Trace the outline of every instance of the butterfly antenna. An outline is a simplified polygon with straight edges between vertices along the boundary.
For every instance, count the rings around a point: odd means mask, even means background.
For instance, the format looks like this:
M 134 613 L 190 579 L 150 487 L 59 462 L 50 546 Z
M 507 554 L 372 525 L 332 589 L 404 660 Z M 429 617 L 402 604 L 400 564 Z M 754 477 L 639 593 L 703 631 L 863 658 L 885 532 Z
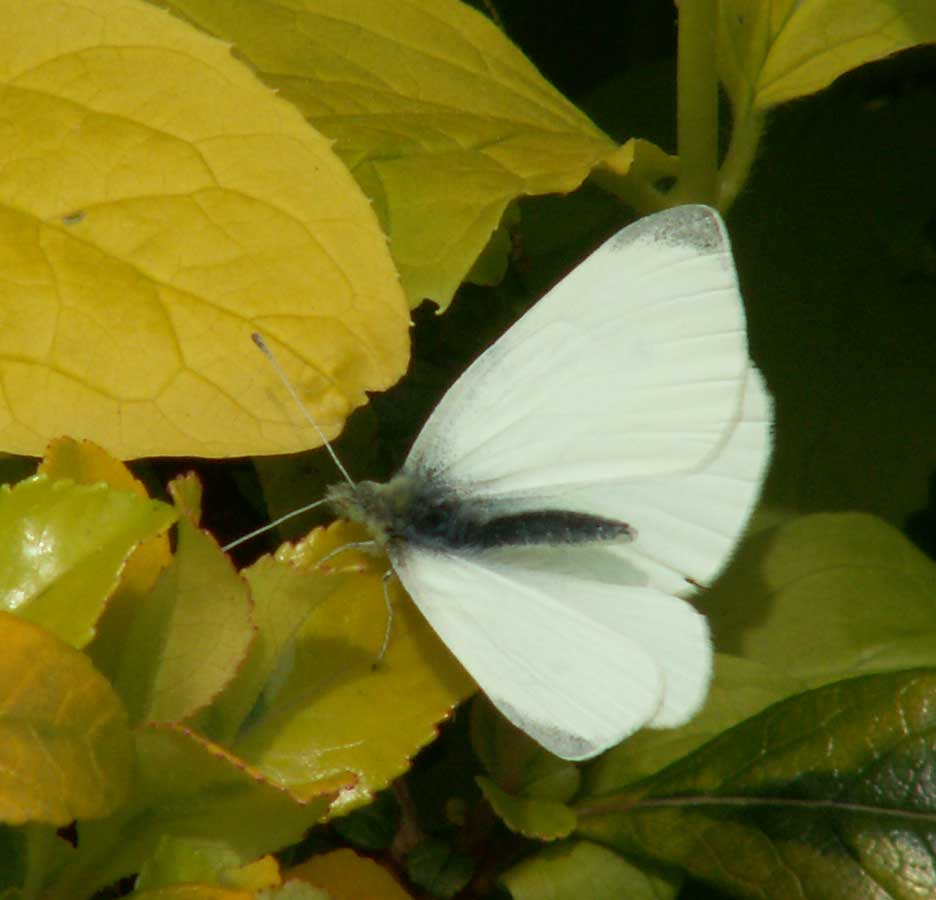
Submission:
M 251 336 L 254 343 L 266 357 L 307 421 L 313 427 L 343 478 L 353 487 L 355 484 L 316 421 L 314 419 L 261 335 L 255 331 Z
M 264 525 L 259 527 L 224 545 L 220 548 L 223 552 L 227 552 L 236 547 L 260 535 L 273 530 L 286 521 L 303 514 L 326 503 L 328 498 L 310 503 L 297 509 L 291 511 Z

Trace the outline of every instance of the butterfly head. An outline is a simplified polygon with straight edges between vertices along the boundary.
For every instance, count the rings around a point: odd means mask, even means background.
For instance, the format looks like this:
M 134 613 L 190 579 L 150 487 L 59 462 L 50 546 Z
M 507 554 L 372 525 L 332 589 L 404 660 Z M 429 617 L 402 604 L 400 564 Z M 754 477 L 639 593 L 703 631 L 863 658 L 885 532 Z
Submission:
M 404 531 L 412 501 L 412 485 L 408 476 L 398 475 L 386 483 L 363 481 L 355 483 L 337 483 L 329 488 L 326 495 L 327 502 L 338 516 L 363 525 L 380 545 L 387 545 Z

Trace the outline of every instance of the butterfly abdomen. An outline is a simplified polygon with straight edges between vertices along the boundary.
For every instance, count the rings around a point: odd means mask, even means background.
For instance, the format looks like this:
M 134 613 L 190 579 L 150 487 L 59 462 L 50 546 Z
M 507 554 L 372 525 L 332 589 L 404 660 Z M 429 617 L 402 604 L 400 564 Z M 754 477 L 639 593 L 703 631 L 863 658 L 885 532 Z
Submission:
M 626 523 L 591 515 L 561 510 L 539 510 L 505 515 L 484 519 L 471 519 L 469 509 L 461 508 L 456 515 L 458 527 L 454 529 L 455 549 L 480 550 L 513 546 L 553 546 L 634 539 L 634 532 Z
M 636 532 L 627 524 L 620 521 L 578 512 L 550 509 L 501 514 L 486 501 L 459 496 L 455 491 L 425 477 L 399 475 L 386 484 L 363 482 L 353 487 L 338 485 L 330 491 L 329 497 L 339 514 L 365 524 L 380 543 L 402 542 L 415 547 L 463 552 L 480 551 L 499 547 L 552 546 L 626 540 L 632 540 Z

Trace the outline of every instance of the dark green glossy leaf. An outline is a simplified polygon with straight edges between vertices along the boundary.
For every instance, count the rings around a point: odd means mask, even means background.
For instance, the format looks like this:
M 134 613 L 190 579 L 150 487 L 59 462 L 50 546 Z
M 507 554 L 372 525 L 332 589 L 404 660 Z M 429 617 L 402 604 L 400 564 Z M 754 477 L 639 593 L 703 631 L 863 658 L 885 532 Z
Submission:
M 928 669 L 858 678 L 829 685 L 783 701 L 748 720 L 643 783 L 616 793 L 587 798 L 578 804 L 580 835 L 609 845 L 623 853 L 675 866 L 735 896 L 777 900 L 805 896 L 834 900 L 869 898 L 915 898 L 929 896 L 936 879 L 936 670 Z

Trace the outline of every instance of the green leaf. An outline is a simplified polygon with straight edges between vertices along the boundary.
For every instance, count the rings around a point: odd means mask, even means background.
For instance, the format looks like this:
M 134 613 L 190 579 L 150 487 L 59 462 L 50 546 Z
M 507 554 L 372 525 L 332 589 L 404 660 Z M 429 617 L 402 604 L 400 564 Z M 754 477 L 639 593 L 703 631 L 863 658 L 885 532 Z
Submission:
M 53 481 L 38 475 L 15 486 L 0 486 L 0 599 L 1 607 L 48 629 L 74 647 L 84 647 L 93 637 L 96 623 L 119 580 L 125 561 L 140 542 L 167 529 L 175 519 L 175 512 L 165 504 L 102 485 L 79 485 L 69 481 Z
M 223 884 L 222 878 L 225 871 L 237 867 L 240 862 L 238 855 L 221 840 L 193 839 L 185 837 L 165 836 L 158 843 L 154 852 L 142 867 L 135 884 L 136 891 L 170 886 L 178 882 L 200 882 L 204 884 Z
M 403 888 L 389 871 L 372 859 L 360 856 L 349 849 L 340 849 L 335 851 L 314 856 L 285 874 L 289 880 L 284 887 L 301 884 L 311 890 L 313 885 L 321 891 L 314 896 L 323 900 L 334 900 L 348 895 L 349 885 L 354 885 L 354 897 L 369 900 L 412 900 L 412 895 Z
M 471 857 L 454 849 L 449 843 L 439 839 L 428 839 L 423 841 L 407 855 L 405 862 L 407 875 L 414 884 L 428 892 L 434 897 L 451 898 L 460 892 L 469 882 L 475 867 L 475 862 Z
M 233 679 L 254 636 L 247 588 L 211 537 L 197 529 L 186 517 L 179 521 L 177 553 L 152 592 L 137 603 L 135 614 L 122 645 L 121 663 L 115 685 L 128 706 L 133 722 L 174 722 L 186 719 L 205 707 Z
M 133 895 L 141 900 L 254 900 L 254 895 L 247 891 L 194 882 L 156 888 L 139 892 L 135 891 Z M 311 900 L 321 900 L 316 897 Z
M 607 848 L 584 840 L 550 846 L 511 869 L 501 878 L 515 900 L 582 900 L 586 898 L 626 898 L 630 900 L 670 900 L 675 897 L 680 881 L 675 875 L 669 876 L 648 873 Z
M 331 825 L 337 834 L 356 847 L 371 853 L 388 849 L 391 844 L 400 826 L 401 814 L 400 807 L 390 790 L 378 794 L 370 804 L 334 820 Z
M 820 688 L 781 702 L 736 727 L 645 782 L 617 792 L 585 798 L 577 804 L 580 835 L 628 854 L 679 868 L 737 897 L 789 900 L 808 882 L 812 896 L 827 898 L 913 897 L 921 883 L 932 884 L 936 871 L 936 781 L 932 775 L 936 749 L 936 669 L 860 677 Z
M 297 635 L 313 610 L 343 585 L 346 579 L 341 573 L 328 574 L 315 570 L 315 562 L 351 539 L 347 523 L 336 523 L 328 529 L 317 529 L 295 548 L 284 545 L 275 557 L 265 556 L 239 574 L 246 581 L 252 603 L 250 618 L 256 630 L 255 637 L 233 680 L 224 691 L 197 720 L 198 728 L 211 739 L 227 744 L 234 740 L 250 715 L 252 724 L 256 724 L 276 701 L 276 697 L 291 669 Z
M 344 774 L 323 776 L 315 783 L 307 783 L 302 797 L 288 790 L 221 747 L 180 726 L 153 726 L 137 731 L 138 762 L 136 788 L 130 802 L 109 819 L 80 825 L 77 858 L 70 873 L 70 896 L 89 896 L 94 890 L 142 869 L 165 838 L 174 836 L 190 840 L 222 841 L 243 864 L 297 841 L 310 826 L 323 818 L 334 795 L 350 781 Z
M 483 776 L 477 776 L 476 780 L 484 796 L 494 811 L 512 831 L 527 837 L 548 841 L 566 837 L 574 830 L 576 823 L 576 815 L 568 806 L 562 803 L 523 796 L 515 796 L 503 790 L 492 780 Z
M 744 545 L 725 577 L 702 599 L 712 622 L 716 646 L 725 647 L 808 684 L 816 685 L 854 674 L 936 665 L 936 566 L 895 529 L 875 517 L 858 514 L 819 514 L 796 519 L 760 534 Z
M 0 738 L 0 821 L 15 824 L 38 822 L 62 826 L 76 819 L 98 818 L 108 814 L 124 800 L 129 790 L 134 762 L 133 745 L 125 710 L 109 684 L 93 667 L 87 657 L 40 627 L 8 613 L 0 612 Z
M 233 744 L 234 751 L 276 780 L 299 791 L 323 772 L 353 772 L 357 779 L 354 787 L 342 792 L 331 812 L 346 812 L 365 803 L 407 769 L 416 752 L 436 738 L 438 724 L 476 688 L 396 582 L 383 582 L 389 563 L 349 551 L 328 564 L 336 573 L 348 572 L 349 577 L 316 606 L 296 634 L 290 650 L 248 728 L 244 729 Z M 310 553 L 310 563 L 316 563 L 325 543 L 313 540 L 293 551 Z M 386 654 L 378 660 L 387 629 L 387 589 L 394 610 Z

